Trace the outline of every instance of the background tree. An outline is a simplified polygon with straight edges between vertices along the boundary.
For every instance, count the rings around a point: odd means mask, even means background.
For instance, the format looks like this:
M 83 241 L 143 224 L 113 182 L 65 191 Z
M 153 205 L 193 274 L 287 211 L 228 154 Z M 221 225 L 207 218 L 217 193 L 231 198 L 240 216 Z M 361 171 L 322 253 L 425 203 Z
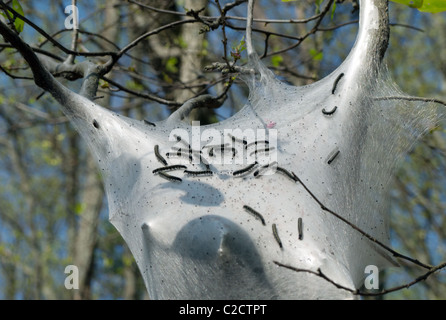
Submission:
M 75 298 L 80 299 L 103 298 L 146 298 L 145 289 L 133 259 L 118 233 L 107 221 L 107 205 L 96 167 L 85 146 L 52 99 L 33 84 L 28 65 L 9 43 L 3 42 L 0 59 L 2 87 L 0 93 L 2 183 L 0 197 L 0 280 L 3 298 Z M 80 28 L 76 32 L 65 28 L 65 8 L 72 1 L 20 1 L 24 16 L 36 25 L 26 23 L 21 35 L 50 67 L 64 61 L 69 67 L 50 71 L 74 91 L 79 91 L 83 80 L 81 73 L 71 66 L 73 61 L 77 64 L 90 60 L 106 64 L 107 52 L 116 52 L 144 34 L 132 49 L 126 52 L 100 80 L 95 102 L 132 118 L 154 120 L 162 119 L 189 98 L 208 92 L 223 99 L 220 109 L 201 109 L 193 116 L 204 124 L 224 119 L 237 112 L 247 98 L 247 89 L 233 75 L 220 71 L 235 62 L 235 66 L 242 66 L 246 60 L 244 45 L 245 19 L 246 1 L 148 1 L 142 2 L 113 0 L 79 4 Z M 258 1 L 254 17 L 266 19 L 285 19 L 278 24 L 268 20 L 255 22 L 254 41 L 263 61 L 283 80 L 296 85 L 309 84 L 329 74 L 346 56 L 354 41 L 357 28 L 357 3 L 348 1 L 301 1 L 294 3 Z M 445 142 L 443 129 L 439 128 L 426 137 L 423 144 L 416 147 L 402 168 L 395 184 L 392 227 L 394 246 L 421 260 L 441 262 L 445 248 L 443 204 Z M 390 48 L 387 54 L 391 71 L 397 83 L 404 84 L 404 89 L 414 95 L 444 98 L 445 69 L 444 40 L 438 33 L 444 30 L 444 14 L 424 14 L 401 5 L 392 5 L 390 10 L 392 26 Z M 443 270 L 408 291 L 412 298 L 445 298 Z M 63 285 L 64 267 L 73 263 L 83 269 L 80 292 L 67 291 Z M 415 278 L 419 271 L 404 265 L 405 271 L 388 277 L 389 286 Z M 388 297 L 399 298 L 408 292 L 400 291 Z M 38 25 L 48 36 L 37 30 Z

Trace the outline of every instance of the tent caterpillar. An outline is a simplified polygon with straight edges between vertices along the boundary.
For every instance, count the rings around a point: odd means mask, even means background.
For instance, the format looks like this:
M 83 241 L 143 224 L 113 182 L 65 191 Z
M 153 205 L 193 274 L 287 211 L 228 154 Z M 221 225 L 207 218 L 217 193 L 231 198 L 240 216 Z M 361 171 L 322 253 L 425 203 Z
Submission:
M 163 172 L 159 172 L 159 176 L 160 176 L 167 180 L 171 182 L 182 182 L 182 179 L 181 178 L 169 175 Z
M 297 182 L 296 178 L 288 171 L 286 169 L 279 167 L 277 167 L 276 170 L 279 171 L 279 172 L 284 174 L 289 178 L 295 182 Z
M 336 90 L 338 83 L 340 80 L 344 75 L 344 73 L 341 73 L 336 79 L 333 85 L 332 90 L 332 94 L 334 94 Z
M 248 213 L 252 214 L 255 218 L 260 220 L 265 227 L 265 224 L 266 226 L 265 221 L 262 215 L 250 207 L 246 205 L 243 206 L 243 207 Z
M 219 150 L 224 152 L 226 150 L 231 150 L 233 155 L 233 158 L 236 154 L 237 150 L 235 148 L 231 147 L 230 149 L 228 144 L 221 144 L 221 145 L 207 146 L 205 147 L 209 147 L 209 156 L 213 157 L 214 155 L 214 149 Z
M 188 157 L 189 161 L 192 162 L 193 158 L 191 154 L 191 153 L 182 152 L 182 150 L 181 148 L 176 150 L 179 150 L 175 153 L 171 153 L 167 152 L 166 155 L 169 158 L 177 156 L 178 157 Z
M 337 150 L 337 151 L 333 153 L 333 151 L 331 157 L 330 156 L 327 162 L 327 164 L 329 164 L 330 165 L 335 159 L 339 154 L 340 152 L 340 150 Z
M 195 171 L 185 170 L 184 173 L 185 173 L 192 176 L 206 176 L 213 175 L 213 172 L 211 170 Z
M 272 224 L 272 231 L 275 239 L 279 245 L 280 248 L 283 248 L 282 243 L 278 234 L 277 228 L 276 224 Z
M 233 176 L 239 176 L 245 173 L 249 172 L 257 165 L 257 161 L 252 164 L 248 165 L 247 167 L 233 172 Z
M 155 145 L 154 150 L 156 156 L 158 160 L 166 166 L 168 165 L 167 161 L 162 157 L 159 151 L 159 145 Z
M 269 145 L 269 141 L 267 140 L 263 140 L 261 141 L 255 141 L 246 145 L 245 148 L 247 148 L 253 145 L 256 145 L 261 143 Z
M 300 216 L 298 219 L 298 234 L 299 240 L 302 240 L 303 238 L 303 227 L 302 223 L 303 225 L 302 219 Z
M 153 170 L 152 173 L 155 174 L 159 172 L 172 171 L 176 170 L 187 169 L 187 167 L 183 165 L 170 165 L 172 166 L 167 166 L 158 168 Z
M 327 112 L 325 108 L 322 109 L 322 113 L 326 115 L 330 115 L 334 114 L 337 109 L 337 106 L 335 106 L 332 110 L 328 111 Z
M 263 166 L 259 169 L 254 172 L 254 177 L 258 178 L 259 177 L 262 175 L 260 174 L 267 170 L 270 166 L 274 166 L 277 165 L 277 162 L 275 161 L 271 163 Z
M 272 146 L 271 148 L 257 149 L 254 151 L 250 153 L 250 156 L 254 155 L 252 154 L 257 154 L 259 151 L 259 153 L 262 152 L 268 153 L 273 150 L 275 149 Z
M 228 134 L 231 138 L 233 142 L 239 142 L 246 146 L 247 145 L 247 141 L 243 139 L 240 139 L 235 137 L 229 133 Z
M 226 144 L 212 145 L 206 145 L 202 147 L 202 149 L 205 148 L 211 148 L 224 149 L 225 147 L 229 147 L 229 143 L 224 143 Z
M 155 123 L 153 123 L 149 121 L 144 119 L 143 122 L 148 125 L 150 125 L 156 127 Z

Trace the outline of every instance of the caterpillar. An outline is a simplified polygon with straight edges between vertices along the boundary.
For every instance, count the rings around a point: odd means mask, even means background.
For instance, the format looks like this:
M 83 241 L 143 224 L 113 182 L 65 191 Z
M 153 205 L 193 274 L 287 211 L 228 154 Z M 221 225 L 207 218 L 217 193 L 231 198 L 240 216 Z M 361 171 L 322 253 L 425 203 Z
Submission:
M 195 171 L 186 170 L 183 172 L 192 176 L 204 176 L 213 175 L 213 172 L 211 170 Z
M 254 177 L 256 177 L 256 178 L 262 175 L 260 174 L 263 173 L 265 171 L 271 166 L 277 165 L 277 162 L 275 161 L 271 163 L 263 166 L 259 169 L 254 172 Z
M 212 158 L 214 155 L 214 149 L 222 151 L 229 150 L 229 149 L 232 151 L 233 157 L 236 155 L 237 151 L 236 149 L 232 147 L 230 149 L 228 144 L 221 144 L 223 145 L 211 146 L 206 146 L 204 147 L 210 148 L 208 153 Z
M 247 173 L 251 171 L 257 164 L 257 161 L 252 164 L 248 165 L 247 167 L 233 172 L 233 176 L 239 176 L 245 173 Z
M 247 148 L 253 145 L 256 145 L 261 143 L 269 145 L 269 141 L 267 140 L 263 140 L 261 141 L 255 141 L 246 145 L 245 148 Z
M 188 143 L 183 139 L 182 138 L 182 137 L 175 134 L 174 135 L 174 136 L 178 142 L 180 142 L 185 146 L 188 148 L 188 152 L 191 153 L 193 152 L 192 148 L 189 143 Z M 182 149 L 177 148 L 180 150 Z
M 292 172 L 292 176 L 293 176 L 296 182 L 301 182 L 301 181 L 294 172 Z
M 156 124 L 144 119 L 143 122 L 148 125 L 150 125 L 156 127 Z
M 235 157 L 235 156 L 237 152 L 238 151 L 234 148 L 232 147 L 230 148 L 221 148 L 222 151 L 230 149 L 232 152 L 233 157 Z
M 254 155 L 252 154 L 257 154 L 259 152 L 269 152 L 273 150 L 274 150 L 273 146 L 272 148 L 258 149 L 257 149 L 249 154 L 251 155 L 250 156 Z
M 169 158 L 177 156 L 177 157 L 181 157 L 185 156 L 188 157 L 189 161 L 192 162 L 193 158 L 191 154 L 192 153 L 184 153 L 183 154 L 182 149 L 176 149 L 179 150 L 175 153 L 166 153 L 166 156 Z
M 303 224 L 302 219 L 300 216 L 298 219 L 298 234 L 299 240 L 302 240 L 303 238 Z
M 203 157 L 201 150 L 199 151 L 193 150 L 192 148 L 192 154 L 197 156 L 198 158 L 199 156 L 199 160 L 201 164 L 205 164 L 204 165 L 208 171 L 209 169 L 210 171 L 210 166 L 208 161 Z
M 163 172 L 159 172 L 159 176 L 160 176 L 167 180 L 171 182 L 182 182 L 182 179 L 181 178 L 169 175 Z
M 280 248 L 284 247 L 283 246 L 279 236 L 278 233 L 276 224 L 272 224 L 272 231 L 275 239 L 279 245 Z
M 340 80 L 344 75 L 344 73 L 341 73 L 336 79 L 333 85 L 332 90 L 332 94 L 334 94 L 336 90 L 338 83 Z
M 173 171 L 176 170 L 187 169 L 187 167 L 183 165 L 170 165 L 172 166 L 167 166 L 158 168 L 152 171 L 153 174 L 155 174 L 159 172 Z
M 257 219 L 261 221 L 264 226 L 266 225 L 263 216 L 255 210 L 250 207 L 246 205 L 243 206 L 243 207 L 247 212 L 251 214 Z
M 339 154 L 340 152 L 340 150 L 338 150 L 328 159 L 327 163 L 330 165 L 335 159 Z
M 223 149 L 227 147 L 229 147 L 229 143 L 224 143 L 226 144 L 212 145 L 206 145 L 202 147 L 202 149 L 205 148 L 212 148 Z
M 290 172 L 283 168 L 279 167 L 276 168 L 276 170 L 281 173 L 282 173 L 295 182 L 299 181 L 290 173 Z
M 244 143 L 242 144 L 246 146 L 247 145 L 247 141 L 243 139 L 240 139 L 235 137 L 229 133 L 228 134 L 231 138 L 233 142 L 239 142 Z
M 162 157 L 159 151 L 159 145 L 155 145 L 154 150 L 156 156 L 158 160 L 166 166 L 168 165 L 167 161 Z
M 325 108 L 322 109 L 322 113 L 326 115 L 330 115 L 334 114 L 337 109 L 337 106 L 335 106 L 332 110 L 328 111 L 327 112 Z
M 183 155 L 190 154 L 188 155 L 192 154 L 192 149 L 188 149 L 188 150 L 180 148 L 172 147 L 172 150 L 175 151 L 176 151 L 176 156 L 181 157 Z M 170 156 L 170 153 L 169 154 Z

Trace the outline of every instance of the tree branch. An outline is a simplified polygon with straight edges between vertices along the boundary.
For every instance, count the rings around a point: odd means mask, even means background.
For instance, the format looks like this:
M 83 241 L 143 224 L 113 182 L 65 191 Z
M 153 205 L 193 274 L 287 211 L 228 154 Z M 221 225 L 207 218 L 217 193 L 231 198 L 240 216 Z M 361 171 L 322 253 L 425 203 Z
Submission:
M 330 209 L 325 206 L 309 189 L 302 181 L 301 179 L 297 177 L 293 171 L 292 174 L 295 178 L 297 182 L 299 182 L 315 201 L 318 203 L 322 210 L 327 212 L 344 222 L 370 240 L 389 252 L 395 257 L 404 259 L 409 261 L 413 263 L 426 269 L 431 269 L 432 266 L 421 262 L 417 260 L 399 253 L 384 244 L 361 229 L 349 221 Z
M 438 99 L 428 98 L 419 97 L 409 96 L 384 96 L 386 97 L 381 97 L 375 98 L 373 99 L 378 101 L 387 100 L 401 100 L 412 101 L 431 102 L 441 104 L 444 106 L 446 106 L 446 102 Z
M 202 95 L 191 99 L 185 102 L 178 110 L 171 114 L 167 120 L 170 123 L 179 122 L 185 119 L 193 109 L 206 107 L 207 108 L 217 108 L 221 106 L 222 102 L 216 98 L 210 95 L 206 94 L 207 95 Z
M 13 13 L 16 18 L 19 18 L 25 22 L 45 37 L 49 41 L 54 45 L 65 53 L 69 55 L 80 56 L 102 56 L 106 55 L 115 56 L 117 52 L 79 52 L 68 49 L 58 42 L 46 32 L 31 21 L 16 11 L 12 8 L 8 6 L 2 1 L 0 1 L 0 6 L 4 9 L 8 10 Z
M 336 288 L 348 291 L 355 295 L 368 296 L 379 296 L 401 290 L 402 289 L 407 289 L 419 282 L 426 280 L 429 276 L 438 271 L 446 267 L 446 262 L 430 268 L 427 272 L 418 277 L 414 280 L 408 283 L 398 286 L 383 290 L 379 292 L 374 293 L 370 292 L 363 292 L 358 289 L 352 289 L 341 285 L 335 282 L 322 272 L 320 268 L 316 271 L 311 270 L 307 269 L 297 268 L 292 266 L 286 265 L 276 261 L 272 261 L 277 265 L 284 268 L 297 272 L 303 272 L 312 274 L 318 276 L 334 285 Z

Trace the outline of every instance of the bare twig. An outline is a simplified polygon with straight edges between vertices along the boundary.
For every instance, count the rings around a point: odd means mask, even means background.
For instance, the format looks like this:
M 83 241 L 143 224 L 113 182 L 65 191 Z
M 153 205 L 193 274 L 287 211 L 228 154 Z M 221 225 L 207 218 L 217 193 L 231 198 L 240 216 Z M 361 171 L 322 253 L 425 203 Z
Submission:
M 276 261 L 272 261 L 277 265 L 284 268 L 297 272 L 303 272 L 313 274 L 333 284 L 336 288 L 348 291 L 355 295 L 368 296 L 380 296 L 403 289 L 407 289 L 419 282 L 426 280 L 429 276 L 438 271 L 446 267 L 446 262 L 430 268 L 427 272 L 418 277 L 414 280 L 408 283 L 398 286 L 383 290 L 379 292 L 363 292 L 358 289 L 352 289 L 341 285 L 335 282 L 322 272 L 320 268 L 317 269 L 317 271 L 306 269 L 293 267 L 293 266 L 286 265 Z
M 126 87 L 111 79 L 104 76 L 101 78 L 106 81 L 112 85 L 120 89 L 120 90 L 136 96 L 139 97 L 154 101 L 168 106 L 181 106 L 181 103 L 169 100 L 167 100 L 157 96 L 151 94 L 138 92 L 127 88 Z
M 322 22 L 323 19 L 328 12 L 332 5 L 335 0 L 329 0 L 326 5 L 320 13 L 316 19 L 317 20 L 312 29 L 306 34 L 300 38 L 297 42 L 292 45 L 280 50 L 275 51 L 266 55 L 265 54 L 260 57 L 262 58 L 273 55 L 282 53 L 290 50 L 298 46 L 308 37 L 313 34 L 317 32 L 319 27 Z
M 68 49 L 58 42 L 42 29 L 25 17 L 10 7 L 3 3 L 3 1 L 0 1 L 0 6 L 4 9 L 8 10 L 14 14 L 14 16 L 19 18 L 25 22 L 41 34 L 46 38 L 54 45 L 65 53 L 67 54 L 71 54 L 75 56 L 101 56 L 108 55 L 113 56 L 117 53 L 113 52 L 79 52 Z
M 428 98 L 419 97 L 409 96 L 384 96 L 386 97 L 381 97 L 375 98 L 373 99 L 378 101 L 387 100 L 401 100 L 412 101 L 431 102 L 441 104 L 445 106 L 446 106 L 446 102 L 438 99 Z
M 296 24 L 307 23 L 315 20 L 319 18 L 324 15 L 322 12 L 311 17 L 303 19 L 261 19 L 257 18 L 253 19 L 253 22 L 260 23 L 271 24 L 275 23 L 280 24 L 289 24 L 287 23 Z M 129 2 L 150 10 L 155 12 L 175 15 L 180 16 L 186 16 L 188 13 L 169 10 L 161 9 L 151 6 L 132 0 L 126 0 Z M 245 0 L 241 1 L 236 1 L 230 4 L 226 4 L 223 8 L 225 13 L 237 5 L 238 5 L 247 1 Z M 243 17 L 235 16 L 226 16 L 226 20 L 230 20 L 247 21 L 247 18 Z M 214 21 L 219 19 L 219 17 L 215 17 L 199 15 L 202 20 L 212 20 Z
M 151 31 L 145 33 L 132 41 L 123 48 L 113 55 L 109 61 L 104 65 L 105 74 L 109 72 L 120 58 L 128 51 L 137 45 L 142 41 L 147 38 L 151 36 L 159 33 L 164 30 L 172 28 L 179 25 L 190 23 L 195 23 L 198 21 L 195 19 L 189 19 L 185 20 L 175 21 L 170 23 Z
M 309 189 L 302 181 L 293 171 L 292 173 L 295 178 L 304 188 L 317 203 L 318 203 L 322 210 L 327 212 L 344 222 L 370 240 L 389 252 L 395 257 L 407 260 L 413 263 L 426 269 L 431 269 L 432 266 L 421 262 L 416 259 L 409 257 L 397 252 L 370 235 L 346 219 L 330 209 L 325 206 Z
M 0 70 L 2 71 L 8 76 L 13 79 L 20 79 L 29 80 L 33 80 L 33 78 L 32 77 L 22 76 L 17 76 L 11 73 L 4 68 L 0 65 Z

